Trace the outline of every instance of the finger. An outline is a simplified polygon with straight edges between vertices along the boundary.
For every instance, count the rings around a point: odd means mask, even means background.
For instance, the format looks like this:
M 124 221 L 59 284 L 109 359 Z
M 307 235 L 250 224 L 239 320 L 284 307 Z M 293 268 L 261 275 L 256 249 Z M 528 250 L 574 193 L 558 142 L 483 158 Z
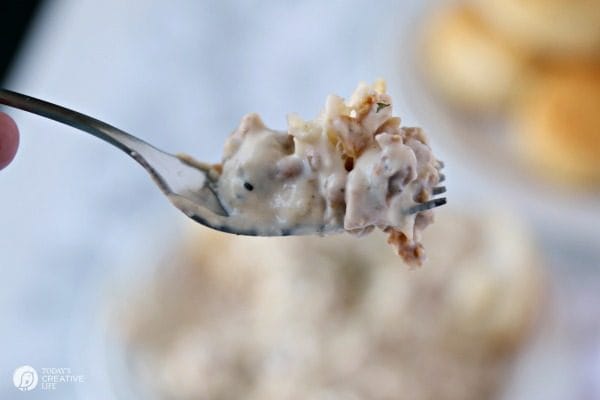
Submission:
M 16 124 L 11 117 L 4 113 L 0 112 L 0 169 L 5 168 L 14 158 L 19 145 L 19 132 Z

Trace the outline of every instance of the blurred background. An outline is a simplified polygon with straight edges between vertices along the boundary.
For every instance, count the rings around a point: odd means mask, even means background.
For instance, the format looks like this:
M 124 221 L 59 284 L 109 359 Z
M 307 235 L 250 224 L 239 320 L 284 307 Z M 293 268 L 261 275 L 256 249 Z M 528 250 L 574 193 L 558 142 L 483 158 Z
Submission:
M 264 246 L 199 231 L 161 195 L 144 171 L 119 151 L 81 132 L 20 111 L 4 109 L 17 121 L 22 134 L 20 151 L 13 164 L 0 173 L 0 315 L 0 397 L 41 399 L 116 398 L 249 398 L 249 390 L 258 398 L 402 398 L 402 392 L 413 398 L 600 399 L 600 12 L 598 0 L 468 0 L 452 2 L 424 1 L 246 1 L 48 0 L 1 2 L 0 69 L 2 86 L 69 107 L 113 124 L 169 152 L 183 151 L 208 162 L 219 162 L 222 143 L 246 112 L 258 112 L 269 127 L 285 129 L 288 111 L 312 119 L 332 92 L 348 98 L 358 82 L 384 78 L 404 125 L 425 127 L 435 153 L 445 161 L 449 204 L 439 211 L 440 227 L 425 245 L 433 260 L 424 268 L 395 275 L 384 267 L 393 264 L 372 240 L 359 243 L 355 252 L 373 257 L 351 262 L 331 249 L 344 242 L 330 241 L 306 254 L 285 246 L 275 254 L 240 258 L 236 253 Z M 390 297 L 360 295 L 361 313 L 344 308 L 344 333 L 353 338 L 340 354 L 362 348 L 371 358 L 356 365 L 336 353 L 314 352 L 286 343 L 244 323 L 274 319 L 257 311 L 267 303 L 294 305 L 309 297 L 321 305 L 334 300 L 318 296 L 329 289 L 326 278 L 312 277 L 303 264 L 330 270 L 332 283 L 347 264 L 369 277 L 365 293 L 396 293 Z M 264 304 L 253 290 L 240 290 L 240 298 L 228 298 L 229 280 L 206 272 L 218 265 L 227 277 L 243 265 L 267 275 L 282 288 L 297 288 L 289 282 L 306 282 L 307 291 L 272 290 Z M 310 312 L 315 306 L 298 318 L 297 330 L 321 345 L 342 332 L 339 322 L 333 328 Z M 292 354 L 280 363 L 298 375 L 257 373 L 260 355 L 274 351 L 263 343 L 278 343 Z M 39 387 L 21 395 L 12 380 L 15 369 L 26 364 L 37 370 Z M 401 313 L 412 302 L 443 310 L 444 325 L 415 323 L 435 313 Z M 399 349 L 416 346 L 419 355 L 398 352 L 384 363 L 373 344 Z M 409 376 L 433 389 L 411 391 L 399 384 Z M 206 290 L 206 276 L 217 300 L 208 307 L 197 292 Z M 306 378 L 318 363 L 320 375 L 333 377 L 327 384 Z M 354 367 L 347 373 L 323 361 L 327 356 Z M 366 376 L 377 387 L 361 386 L 348 376 Z M 218 315 L 237 315 L 242 309 L 244 318 L 220 324 Z M 388 326 L 408 327 L 383 339 Z M 284 392 L 273 389 L 275 380 L 289 381 Z M 66 375 L 81 376 L 82 382 L 59 382 Z M 453 344 L 439 344 L 442 330 Z M 292 317 L 279 309 L 279 324 Z M 227 390 L 244 380 L 244 391 Z M 296 271 L 288 277 L 275 274 L 285 270 Z M 392 282 L 379 292 L 377 282 Z M 42 385 L 44 376 L 58 385 Z M 248 366 L 241 374 L 238 359 Z M 428 339 L 417 346 L 413 337 Z

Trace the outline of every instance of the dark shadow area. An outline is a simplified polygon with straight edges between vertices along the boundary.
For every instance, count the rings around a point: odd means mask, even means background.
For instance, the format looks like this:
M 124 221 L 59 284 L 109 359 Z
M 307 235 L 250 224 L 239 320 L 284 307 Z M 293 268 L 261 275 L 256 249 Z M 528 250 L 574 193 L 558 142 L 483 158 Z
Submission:
M 38 11 L 41 7 L 43 0 L 0 0 L 0 16 L 2 20 L 0 24 L 0 82 L 4 82 L 9 71 L 11 64 L 15 58 Z

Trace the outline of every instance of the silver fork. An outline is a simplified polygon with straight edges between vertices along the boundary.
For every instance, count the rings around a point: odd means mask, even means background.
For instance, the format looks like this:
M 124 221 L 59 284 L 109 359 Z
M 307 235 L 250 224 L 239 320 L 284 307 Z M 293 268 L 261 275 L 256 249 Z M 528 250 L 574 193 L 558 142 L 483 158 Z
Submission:
M 160 150 L 144 141 L 106 123 L 67 108 L 25 95 L 0 88 L 0 103 L 12 107 L 36 114 L 76 128 L 91 134 L 113 145 L 128 154 L 146 170 L 160 189 L 178 209 L 197 222 L 214 229 L 230 233 L 255 236 L 278 236 L 331 233 L 343 231 L 343 226 L 319 225 L 298 225 L 286 227 L 269 227 L 249 226 L 243 216 L 228 214 L 217 194 L 217 180 L 210 165 L 198 162 L 189 157 L 173 155 Z M 422 203 L 417 203 L 405 210 L 405 214 L 412 214 L 446 204 L 446 198 L 435 198 Z M 446 192 L 444 186 L 433 189 L 433 196 Z M 440 182 L 444 181 L 444 175 L 440 173 Z M 444 166 L 440 162 L 439 169 Z

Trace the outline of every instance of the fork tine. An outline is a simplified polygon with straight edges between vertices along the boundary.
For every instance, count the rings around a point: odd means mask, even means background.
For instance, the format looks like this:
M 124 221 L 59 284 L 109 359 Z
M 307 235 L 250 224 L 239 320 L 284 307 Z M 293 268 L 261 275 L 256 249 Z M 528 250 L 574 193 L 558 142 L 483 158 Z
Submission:
M 446 174 L 440 173 L 439 176 L 439 181 L 440 183 L 445 181 L 446 176 L 444 175 Z
M 432 193 L 434 195 L 436 195 L 441 194 L 446 192 L 446 187 L 444 186 L 441 186 L 433 188 Z
M 439 160 L 437 160 L 438 164 L 438 170 L 440 170 L 444 168 L 445 167 L 445 163 L 443 161 Z
M 409 208 L 406 210 L 406 214 L 413 214 L 430 209 L 441 206 L 447 203 L 447 202 L 446 198 L 437 198 L 439 199 L 435 199 L 422 203 L 418 204 Z

